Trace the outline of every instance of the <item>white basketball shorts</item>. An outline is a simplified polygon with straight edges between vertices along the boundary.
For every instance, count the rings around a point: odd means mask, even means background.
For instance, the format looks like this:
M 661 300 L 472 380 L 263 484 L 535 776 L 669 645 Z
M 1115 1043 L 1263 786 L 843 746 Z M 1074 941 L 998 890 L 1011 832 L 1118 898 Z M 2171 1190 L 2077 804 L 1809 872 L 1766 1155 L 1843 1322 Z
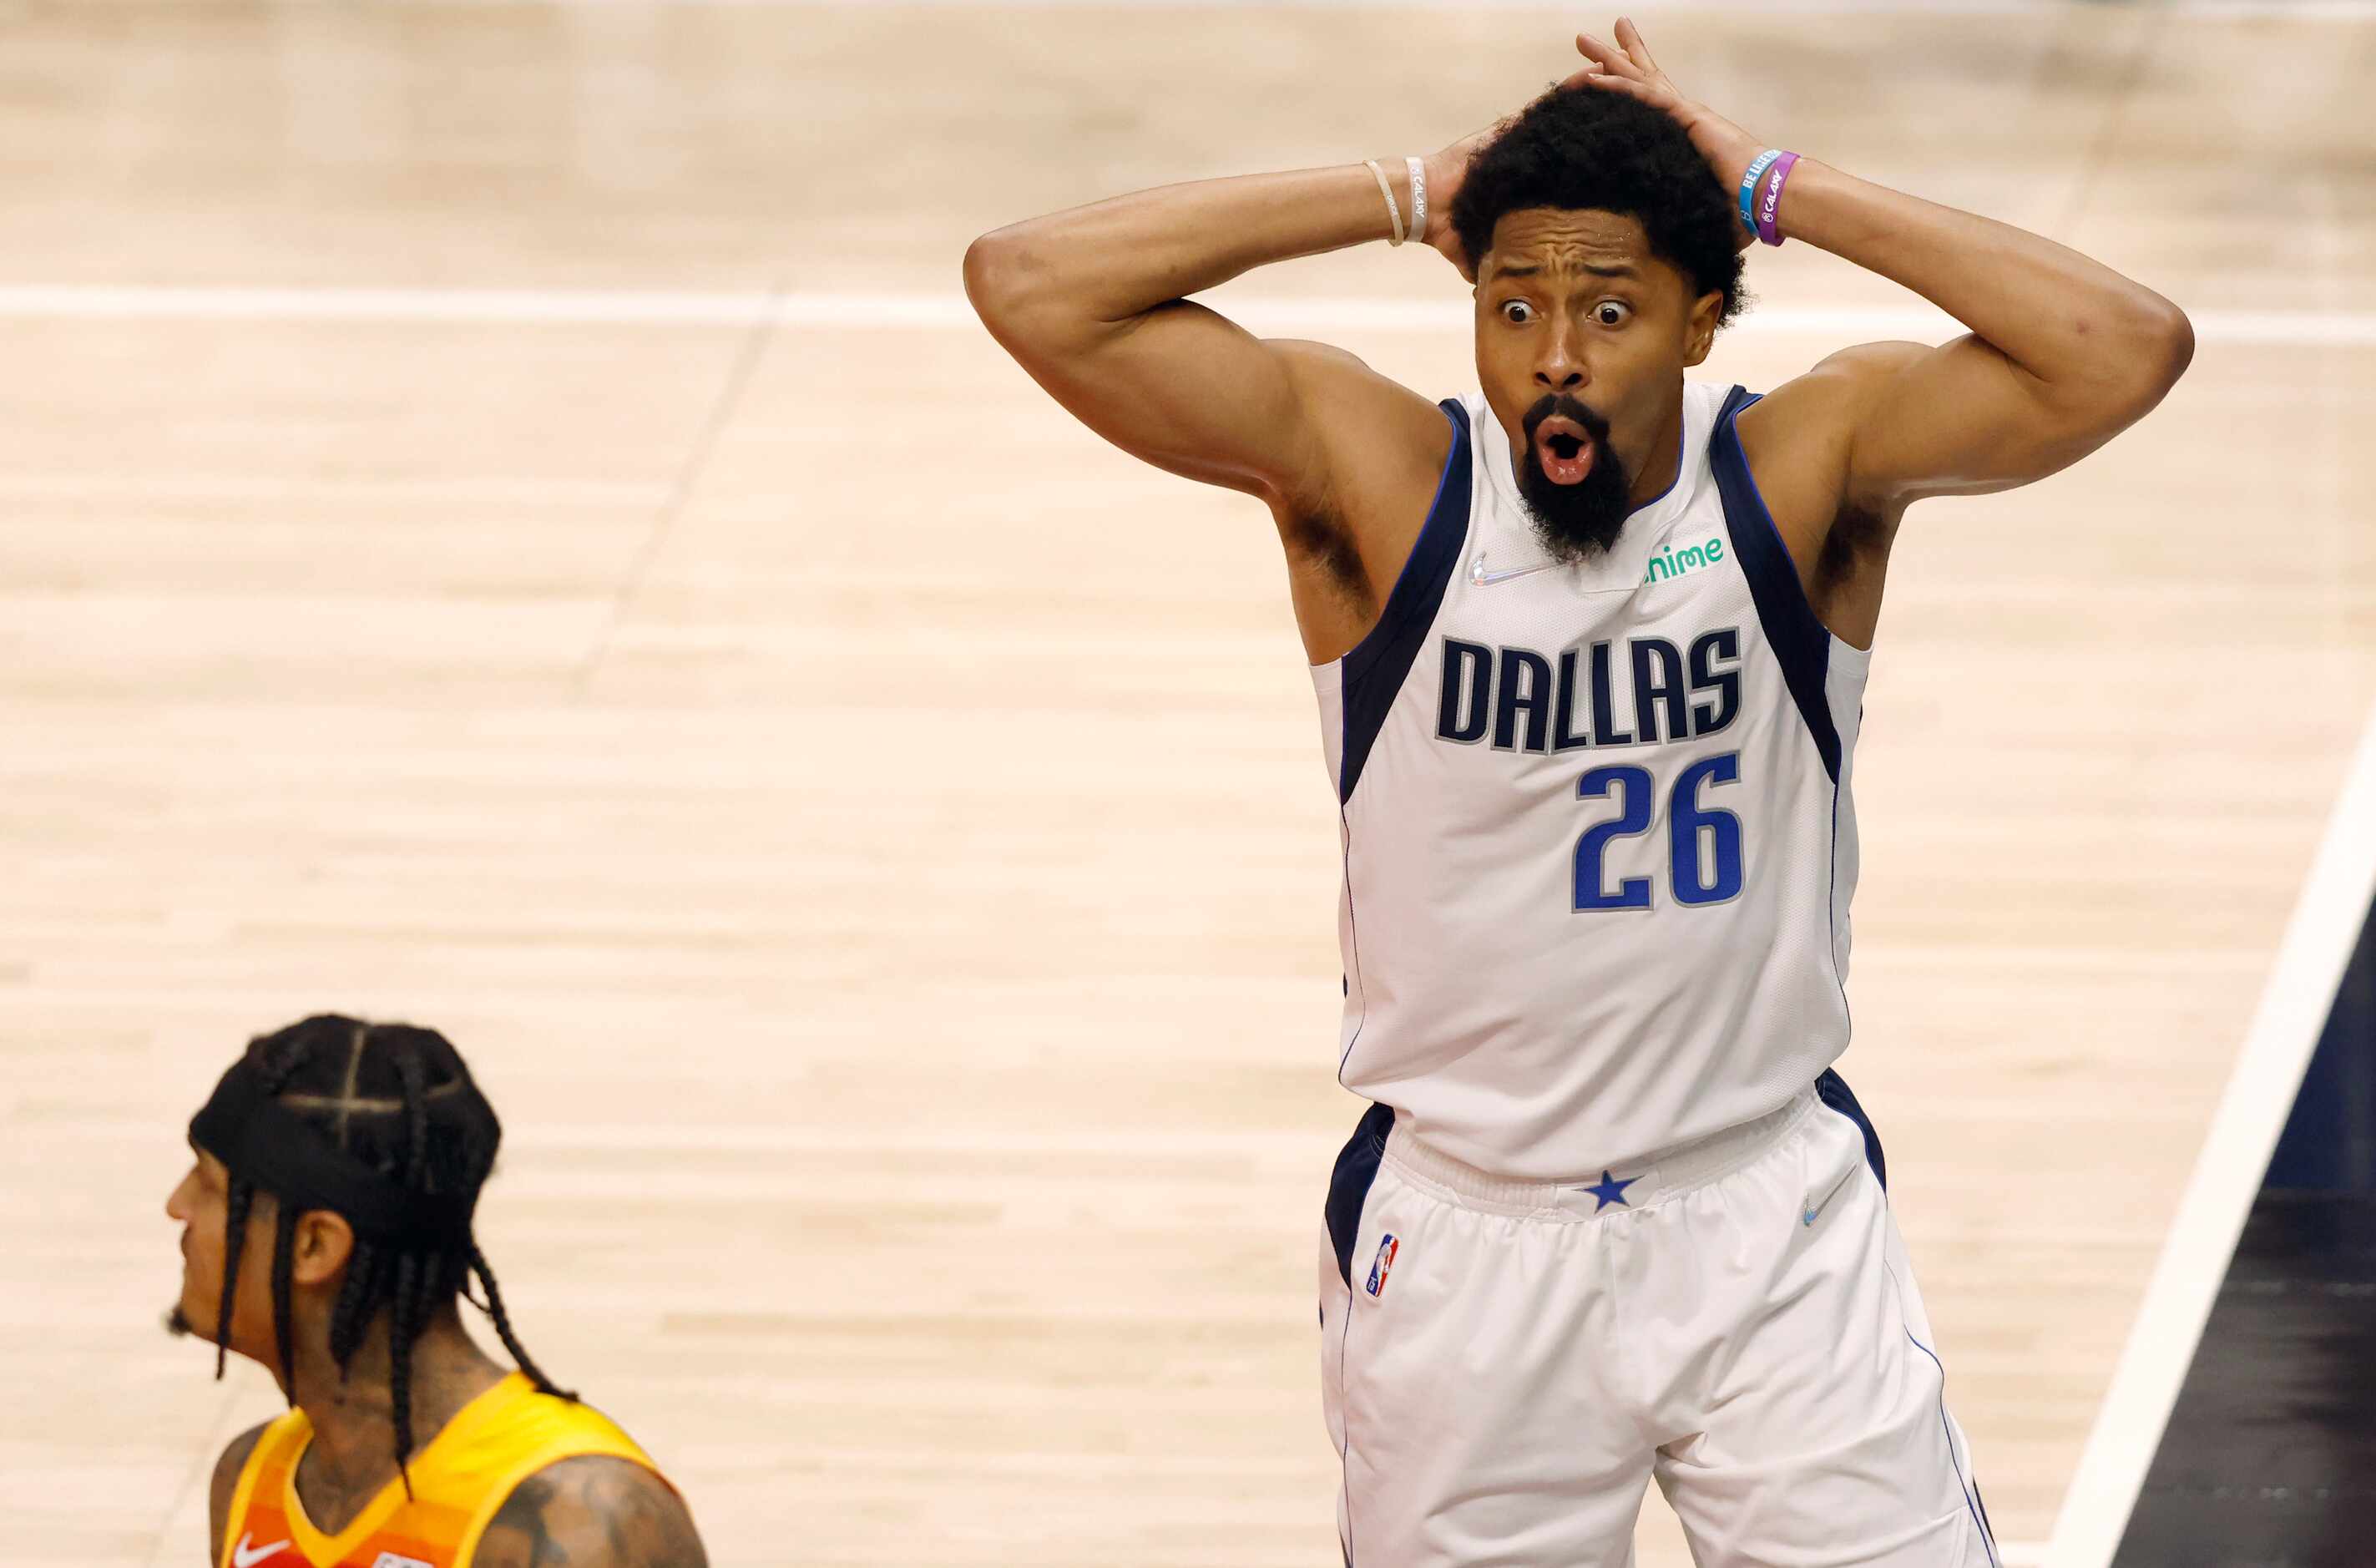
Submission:
M 1943 1405 L 1943 1372 L 1854 1097 L 1830 1074 L 1776 1113 L 1649 1160 L 1568 1185 L 1503 1181 L 1422 1146 L 1385 1107 L 1374 1107 L 1339 1158 L 1320 1264 L 1323 1382 L 1327 1430 L 1343 1460 L 1338 1526 L 1348 1568 L 1626 1568 L 1645 1484 L 1654 1476 L 1686 1529 L 1700 1568 L 1998 1568 L 1964 1439 Z

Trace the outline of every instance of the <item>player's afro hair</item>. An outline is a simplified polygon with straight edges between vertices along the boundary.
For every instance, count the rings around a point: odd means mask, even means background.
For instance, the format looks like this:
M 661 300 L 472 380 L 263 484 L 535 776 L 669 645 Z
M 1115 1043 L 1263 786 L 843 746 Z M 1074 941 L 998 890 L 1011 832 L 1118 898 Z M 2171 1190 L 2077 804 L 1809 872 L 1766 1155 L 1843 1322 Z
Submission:
M 1697 294 L 1722 293 L 1719 326 L 1733 319 L 1744 303 L 1739 220 L 1734 201 L 1677 123 L 1662 111 L 1615 91 L 1581 87 L 1550 89 L 1507 122 L 1473 159 L 1453 202 L 1450 217 L 1472 271 L 1480 264 L 1501 217 L 1526 208 L 1597 209 L 1634 216 L 1642 223 L 1652 253 L 1679 268 Z

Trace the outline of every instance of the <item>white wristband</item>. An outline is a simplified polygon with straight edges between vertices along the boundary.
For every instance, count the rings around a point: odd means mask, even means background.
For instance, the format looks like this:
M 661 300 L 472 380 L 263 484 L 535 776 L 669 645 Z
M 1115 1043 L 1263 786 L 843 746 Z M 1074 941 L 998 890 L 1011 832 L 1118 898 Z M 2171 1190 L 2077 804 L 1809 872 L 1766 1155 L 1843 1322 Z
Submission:
M 1405 159 L 1410 180 L 1412 211 L 1409 231 L 1409 238 L 1425 242 L 1428 208 L 1423 161 L 1420 157 L 1412 156 Z
M 1398 246 L 1405 242 L 1406 232 L 1400 209 L 1386 176 L 1374 160 L 1366 160 L 1366 165 L 1375 177 L 1385 200 L 1393 225 L 1390 245 Z

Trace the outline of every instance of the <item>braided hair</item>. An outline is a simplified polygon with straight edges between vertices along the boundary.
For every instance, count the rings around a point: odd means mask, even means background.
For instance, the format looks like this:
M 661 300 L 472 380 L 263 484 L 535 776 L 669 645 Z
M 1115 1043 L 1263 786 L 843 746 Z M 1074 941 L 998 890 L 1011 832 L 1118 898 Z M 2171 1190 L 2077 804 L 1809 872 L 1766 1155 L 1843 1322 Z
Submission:
M 245 1059 L 265 1095 L 319 1129 L 336 1148 L 413 1193 L 474 1199 L 492 1170 L 501 1134 L 500 1123 L 453 1045 L 434 1030 L 322 1014 L 250 1041 Z M 557 1388 L 529 1355 L 512 1330 L 494 1277 L 477 1243 L 425 1251 L 358 1236 L 333 1307 L 327 1344 L 343 1380 L 372 1324 L 386 1313 L 397 1463 L 410 1496 L 409 1457 L 416 1446 L 412 1426 L 411 1357 L 421 1332 L 435 1313 L 463 1295 L 474 1275 L 485 1293 L 484 1310 L 506 1351 L 539 1391 L 574 1400 L 576 1394 Z M 281 1201 L 279 1209 L 270 1285 L 277 1354 L 285 1391 L 294 1402 L 291 1290 L 297 1202 Z M 217 1330 L 218 1378 L 223 1373 L 241 1255 L 257 1186 L 234 1171 L 227 1193 L 224 1284 Z

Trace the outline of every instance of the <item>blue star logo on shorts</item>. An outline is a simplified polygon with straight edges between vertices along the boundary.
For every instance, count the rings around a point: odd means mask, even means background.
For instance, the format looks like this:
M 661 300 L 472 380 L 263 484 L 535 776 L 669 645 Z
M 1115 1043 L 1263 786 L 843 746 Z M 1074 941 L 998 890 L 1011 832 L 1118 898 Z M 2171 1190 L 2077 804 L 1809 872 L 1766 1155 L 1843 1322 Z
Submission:
M 1609 1170 L 1605 1169 L 1601 1182 L 1596 1185 L 1586 1186 L 1583 1190 L 1597 1197 L 1596 1215 L 1613 1202 L 1621 1206 L 1631 1206 L 1623 1194 L 1625 1189 L 1634 1183 L 1639 1178 L 1622 1181 L 1613 1180 Z

